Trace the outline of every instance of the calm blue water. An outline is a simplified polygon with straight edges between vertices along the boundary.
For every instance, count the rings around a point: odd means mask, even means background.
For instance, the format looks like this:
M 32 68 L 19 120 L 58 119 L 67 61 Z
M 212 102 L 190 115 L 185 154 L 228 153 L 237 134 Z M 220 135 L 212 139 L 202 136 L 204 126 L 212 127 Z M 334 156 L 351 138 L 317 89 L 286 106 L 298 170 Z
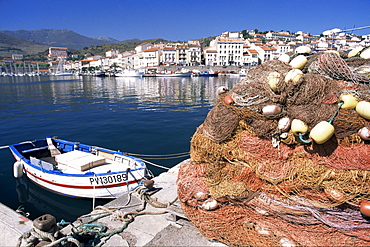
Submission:
M 227 86 L 231 89 L 241 78 L 220 77 L 162 78 L 147 77 L 143 78 L 113 78 L 79 77 L 70 76 L 68 77 L 0 77 L 0 146 L 51 136 L 57 136 L 64 139 L 137 154 L 157 155 L 183 153 L 189 151 L 191 137 L 197 128 L 204 120 L 208 112 L 216 102 L 217 98 L 216 89 L 220 86 Z M 2 148 L 0 154 L 0 202 L 14 209 L 22 204 L 32 219 L 46 213 L 51 213 L 59 220 L 63 219 L 69 221 L 92 210 L 92 201 L 66 198 L 46 191 L 31 183 L 27 178 L 13 179 L 12 170 L 14 159 L 7 148 Z M 167 167 L 174 166 L 185 158 L 178 159 L 147 159 L 152 162 Z M 157 175 L 166 170 L 150 167 L 153 173 Z

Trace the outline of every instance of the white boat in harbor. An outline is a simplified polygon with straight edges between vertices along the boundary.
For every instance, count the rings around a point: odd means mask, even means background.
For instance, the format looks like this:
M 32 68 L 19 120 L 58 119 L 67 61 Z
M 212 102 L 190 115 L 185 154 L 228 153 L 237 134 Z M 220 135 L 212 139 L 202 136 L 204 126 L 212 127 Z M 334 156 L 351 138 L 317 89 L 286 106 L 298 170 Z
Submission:
M 60 59 L 56 70 L 54 74 L 56 76 L 70 76 L 74 74 L 71 73 L 66 71 L 65 68 L 65 61 L 64 59 Z
M 79 198 L 113 199 L 131 191 L 139 186 L 146 180 L 153 177 L 143 161 L 119 151 L 115 151 L 103 148 L 55 138 L 46 137 L 46 138 L 9 145 L 9 148 L 16 160 L 13 167 L 14 177 L 19 178 L 24 174 L 34 183 L 48 190 L 58 194 L 70 197 Z
M 127 70 L 124 70 L 115 74 L 116 77 L 142 77 L 144 74 L 145 73 L 140 71 L 129 69 L 125 69 Z
M 158 77 L 189 77 L 193 74 L 188 70 L 186 69 L 182 69 L 174 72 L 170 71 L 166 71 L 160 72 L 155 75 Z

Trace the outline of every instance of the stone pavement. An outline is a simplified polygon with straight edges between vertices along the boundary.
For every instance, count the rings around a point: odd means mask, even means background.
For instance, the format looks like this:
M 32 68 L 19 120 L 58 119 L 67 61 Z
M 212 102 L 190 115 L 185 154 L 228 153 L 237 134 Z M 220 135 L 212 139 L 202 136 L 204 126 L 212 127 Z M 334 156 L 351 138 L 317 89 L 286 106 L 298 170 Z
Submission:
M 135 216 L 133 222 L 129 223 L 126 229 L 120 233 L 112 236 L 103 246 L 227 246 L 219 242 L 210 240 L 202 236 L 186 218 L 183 214 L 179 201 L 178 200 L 168 208 L 157 208 L 147 204 L 144 211 L 139 212 L 144 214 Z M 125 195 L 103 206 L 115 212 L 111 215 L 98 220 L 98 222 L 108 226 L 107 232 L 118 229 L 123 226 L 123 221 L 117 220 L 117 215 L 122 215 L 129 212 L 137 213 L 136 209 L 142 209 L 142 202 L 137 194 L 133 192 L 129 204 L 125 207 L 129 199 L 129 195 Z M 173 201 L 177 196 L 177 190 L 176 183 L 178 171 L 181 163 L 176 166 L 154 178 L 154 187 L 159 190 L 150 197 L 156 198 L 158 202 L 164 203 Z M 104 212 L 104 210 L 99 209 L 95 209 L 92 213 Z M 161 213 L 167 210 L 169 213 Z M 189 162 L 188 159 L 182 162 Z M 151 213 L 159 213 L 161 214 L 149 214 Z

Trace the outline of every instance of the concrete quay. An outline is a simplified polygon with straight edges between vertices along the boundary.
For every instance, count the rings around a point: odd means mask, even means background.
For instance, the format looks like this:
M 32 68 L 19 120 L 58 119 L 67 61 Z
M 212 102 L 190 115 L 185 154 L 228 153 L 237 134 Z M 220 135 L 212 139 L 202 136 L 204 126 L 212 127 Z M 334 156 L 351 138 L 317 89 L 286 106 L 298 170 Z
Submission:
M 113 212 L 110 216 L 102 218 L 93 222 L 103 224 L 108 228 L 107 233 L 119 229 L 123 226 L 124 222 L 116 219 L 121 215 L 132 212 L 135 217 L 131 223 L 121 232 L 111 237 L 105 242 L 103 246 L 180 246 L 227 246 L 222 243 L 207 239 L 197 231 L 190 221 L 188 221 L 184 215 L 178 200 L 170 206 L 166 208 L 158 208 L 147 204 L 143 211 L 137 212 L 136 209 L 142 209 L 143 205 L 139 195 L 133 192 L 130 199 L 128 195 L 124 195 L 110 202 L 102 207 L 96 207 L 87 218 L 82 218 L 83 222 L 92 219 L 102 213 Z M 165 203 L 170 202 L 177 198 L 177 191 L 176 182 L 178 173 L 181 163 L 154 178 L 154 188 L 159 189 L 151 197 L 161 203 Z M 188 159 L 182 162 L 189 162 Z M 101 241 L 105 241 L 103 237 Z
M 33 226 L 33 222 L 25 217 L 19 214 L 10 208 L 0 203 L 0 246 L 17 246 L 19 237 L 25 232 L 29 231 Z

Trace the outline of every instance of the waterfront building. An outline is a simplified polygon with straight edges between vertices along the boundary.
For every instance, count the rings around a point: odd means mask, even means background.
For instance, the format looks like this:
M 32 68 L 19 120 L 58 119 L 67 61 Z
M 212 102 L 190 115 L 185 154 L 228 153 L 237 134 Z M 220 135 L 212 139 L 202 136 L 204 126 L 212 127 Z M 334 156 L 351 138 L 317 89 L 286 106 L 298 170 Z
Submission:
M 204 54 L 205 60 L 205 65 L 210 66 L 216 66 L 217 64 L 217 50 L 215 49 L 207 49 Z
M 244 65 L 253 66 L 258 64 L 259 63 L 259 59 L 257 50 L 253 49 L 247 49 L 243 54 L 243 63 Z
M 153 47 L 155 48 L 146 49 L 148 50 L 143 51 L 143 55 L 142 57 L 143 61 L 142 62 L 144 66 L 141 67 L 156 67 L 160 65 L 160 58 L 161 52 L 159 48 Z
M 220 36 L 216 37 L 216 39 L 211 41 L 210 46 L 210 50 L 217 50 L 216 65 L 223 66 L 234 65 L 239 66 L 243 65 L 243 57 L 244 41 L 245 41 L 240 32 L 225 32 Z
M 68 48 L 64 47 L 49 47 L 49 51 L 48 58 L 50 60 L 67 59 L 68 57 L 68 52 L 67 54 Z
M 167 46 L 169 47 L 164 47 L 162 53 L 161 59 L 161 63 L 164 65 L 171 65 L 176 64 L 176 48 L 173 46 Z

